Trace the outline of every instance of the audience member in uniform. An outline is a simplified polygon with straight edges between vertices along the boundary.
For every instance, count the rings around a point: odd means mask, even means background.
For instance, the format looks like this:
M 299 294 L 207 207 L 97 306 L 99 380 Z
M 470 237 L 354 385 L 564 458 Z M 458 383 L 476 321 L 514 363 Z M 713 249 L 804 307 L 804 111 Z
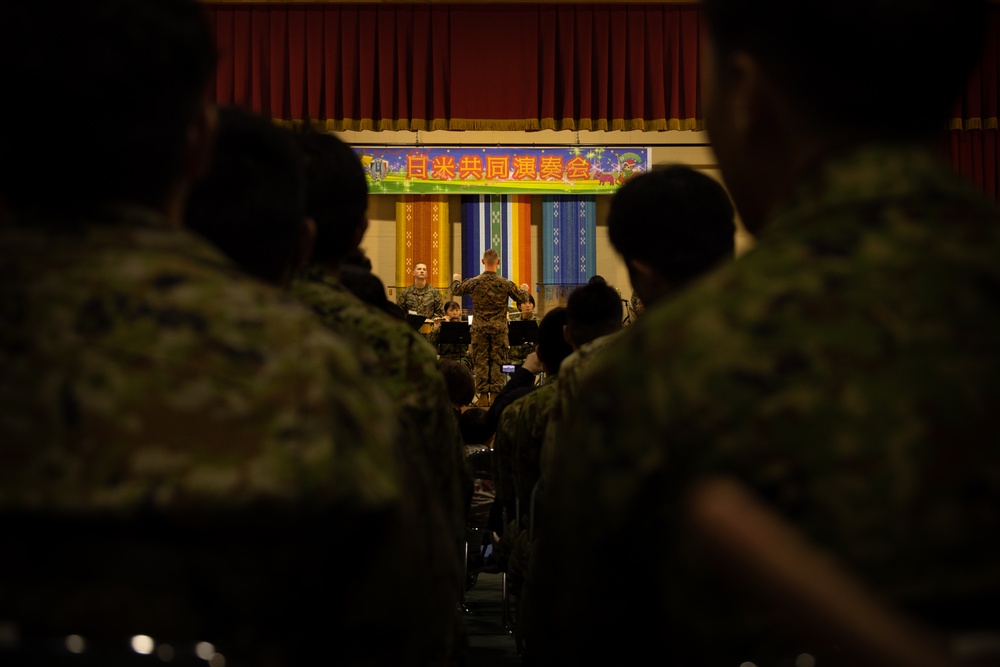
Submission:
M 457 418 L 461 413 L 463 408 L 470 405 L 475 395 L 474 378 L 469 367 L 460 361 L 441 357 L 438 362 L 445 379 L 450 401 Z
M 545 531 L 533 549 L 538 660 L 542 664 L 634 664 L 654 655 L 666 665 L 791 664 L 806 652 L 820 665 L 838 658 L 824 647 L 804 646 L 753 601 L 740 595 L 680 534 L 681 503 L 689 484 L 704 475 L 730 475 L 749 487 L 882 599 L 945 633 L 1000 627 L 1000 453 L 995 405 L 1000 391 L 1000 262 L 1000 210 L 956 174 L 937 154 L 941 130 L 982 48 L 987 2 L 857 0 L 766 1 L 702 0 L 705 117 L 724 180 L 755 247 L 661 304 L 653 305 L 590 370 L 565 421 L 566 433 L 546 482 Z
M 205 238 L 249 273 L 266 282 L 279 287 L 287 286 L 295 272 L 308 256 L 308 220 L 305 213 L 305 177 L 302 157 L 290 133 L 274 124 L 268 117 L 239 107 L 223 107 L 218 110 L 218 127 L 209 172 L 193 186 L 187 201 L 184 217 L 185 226 Z
M 502 368 L 508 357 L 509 348 L 507 310 L 508 298 L 520 303 L 528 299 L 527 284 L 522 284 L 520 288 L 514 283 L 498 274 L 500 258 L 496 250 L 490 248 L 484 252 L 482 260 L 484 271 L 479 275 L 462 282 L 460 274 L 454 274 L 451 291 L 454 296 L 470 294 L 473 302 L 473 321 L 471 327 L 471 344 L 473 367 L 480 407 L 487 407 L 506 381 Z
M 615 249 L 625 262 L 633 286 L 632 303 L 639 305 L 639 312 L 663 302 L 701 275 L 733 257 L 735 228 L 733 205 L 722 185 L 707 175 L 682 165 L 670 165 L 639 174 L 628 181 L 612 196 L 608 220 L 609 236 Z M 550 417 L 543 456 L 543 467 L 548 468 L 559 441 L 563 414 L 570 410 L 587 371 L 618 336 L 585 334 L 578 319 L 574 315 L 571 335 L 575 351 L 564 363 L 555 406 Z M 607 317 L 604 324 L 609 332 L 618 331 L 612 321 L 611 294 L 603 296 Z M 571 312 L 592 312 L 592 308 L 572 307 Z
M 272 286 L 251 277 L 204 239 L 182 228 L 188 190 L 208 168 L 217 116 L 206 93 L 215 57 L 201 4 L 186 0 L 93 0 L 86 3 L 38 1 L 0 3 L 0 74 L 8 102 L 0 106 L 0 205 L 5 217 L 0 236 L 0 404 L 0 505 L 4 514 L 5 543 L 0 555 L 0 617 L 18 625 L 0 649 L 0 663 L 43 664 L 68 659 L 62 644 L 58 656 L 32 637 L 83 636 L 88 665 L 126 661 L 132 635 L 211 642 L 230 665 L 315 664 L 327 659 L 330 646 L 346 665 L 425 664 L 439 638 L 426 636 L 431 584 L 422 563 L 397 558 L 417 536 L 386 395 L 360 370 L 353 349 Z M 270 277 L 279 282 L 286 269 L 278 260 Z
M 519 518 L 515 512 L 516 499 L 520 501 L 522 512 L 526 511 L 531 491 L 540 474 L 538 467 L 542 440 L 551 400 L 555 395 L 561 363 L 573 351 L 563 334 L 570 314 L 567 307 L 558 307 L 548 310 L 539 327 L 539 341 L 536 354 L 545 376 L 544 383 L 528 387 L 524 393 L 506 407 L 500 415 L 494 444 L 497 466 L 497 497 L 504 505 L 510 519 Z
M 733 206 L 723 186 L 711 177 L 684 165 L 671 165 L 652 169 L 631 178 L 612 196 L 607 222 L 610 241 L 626 265 L 633 288 L 633 307 L 637 313 L 654 306 L 722 262 L 733 258 L 735 227 Z
M 458 609 L 461 592 L 468 493 L 472 481 L 458 427 L 436 353 L 424 337 L 406 323 L 358 299 L 343 285 L 340 276 L 343 261 L 359 244 L 368 225 L 366 214 L 368 193 L 362 163 L 350 146 L 335 136 L 304 127 L 294 132 L 305 158 L 307 212 L 315 222 L 316 236 L 310 261 L 292 283 L 291 293 L 314 311 L 330 329 L 353 342 L 369 376 L 387 391 L 404 434 L 413 484 L 429 487 L 430 495 L 418 490 L 414 497 L 426 521 L 444 522 L 438 529 L 426 530 L 423 545 L 438 558 L 431 568 L 439 583 L 435 598 L 440 602 L 437 620 L 449 620 L 458 650 L 464 652 L 464 636 Z M 460 658 L 460 654 L 438 656 L 441 665 Z
M 386 289 L 383 281 L 372 272 L 372 263 L 360 246 L 347 255 L 341 263 L 339 275 L 343 285 L 360 299 L 398 319 L 405 320 L 405 312 L 387 298 Z

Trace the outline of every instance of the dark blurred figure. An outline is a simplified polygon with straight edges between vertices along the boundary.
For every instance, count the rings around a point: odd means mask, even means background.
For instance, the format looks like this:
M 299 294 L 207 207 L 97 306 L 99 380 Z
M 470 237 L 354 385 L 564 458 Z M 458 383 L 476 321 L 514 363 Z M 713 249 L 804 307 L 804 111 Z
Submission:
M 434 611 L 409 620 L 430 639 L 441 640 L 434 661 L 442 666 L 464 661 L 465 637 L 458 606 L 462 596 L 468 491 L 472 483 L 459 430 L 434 348 L 405 322 L 364 301 L 347 288 L 343 279 L 344 260 L 354 255 L 367 228 L 367 184 L 360 159 L 350 146 L 335 136 L 304 126 L 295 130 L 295 137 L 305 158 L 307 179 L 307 212 L 315 222 L 316 237 L 309 263 L 299 272 L 291 286 L 291 293 L 309 307 L 329 329 L 352 341 L 368 376 L 386 390 L 403 434 L 414 505 L 422 510 L 423 539 L 415 540 L 408 551 L 431 558 L 425 576 L 436 582 L 430 600 L 437 605 Z
M 612 196 L 608 219 L 609 239 L 627 266 L 634 291 L 631 298 L 632 307 L 638 314 L 663 300 L 724 261 L 732 259 L 734 250 L 735 213 L 727 193 L 719 182 L 687 166 L 671 165 L 652 169 L 631 178 Z
M 579 390 L 546 483 L 545 530 L 534 554 L 539 629 L 534 647 L 542 664 L 633 664 L 655 654 L 665 665 L 792 664 L 806 652 L 820 665 L 839 659 L 827 646 L 804 646 L 754 602 L 739 595 L 680 533 L 681 500 L 690 482 L 706 474 L 735 476 L 879 596 L 944 632 L 1000 628 L 1000 434 L 995 416 L 1000 387 L 1000 262 L 1000 211 L 963 181 L 937 155 L 940 134 L 983 44 L 986 1 L 791 0 L 702 0 L 705 118 L 726 184 L 756 247 L 647 311 L 593 366 Z
M 0 617 L 6 622 L 0 664 L 123 665 L 136 656 L 128 642 L 135 635 L 152 636 L 150 650 L 179 664 L 205 664 L 192 650 L 195 641 L 209 641 L 230 665 L 314 664 L 331 658 L 356 665 L 428 664 L 427 640 L 413 622 L 431 608 L 423 568 L 398 557 L 417 534 L 386 396 L 361 372 L 352 350 L 318 323 L 312 313 L 243 271 L 206 241 L 181 227 L 189 188 L 208 168 L 217 117 L 206 92 L 214 59 L 210 31 L 198 3 L 185 0 L 98 0 L 83 2 L 0 3 L 0 75 L 10 104 L 0 105 L 0 207 L 6 216 L 0 236 L 0 503 L 6 543 L 0 554 Z M 280 282 L 289 254 L 281 251 L 267 270 L 269 280 Z
M 294 272 L 308 258 L 310 235 L 305 210 L 305 175 L 302 157 L 290 133 L 272 122 L 268 117 L 239 107 L 224 107 L 219 110 L 218 128 L 210 171 L 192 187 L 185 212 L 185 226 L 206 238 L 251 274 L 264 281 L 280 287 L 287 286 Z

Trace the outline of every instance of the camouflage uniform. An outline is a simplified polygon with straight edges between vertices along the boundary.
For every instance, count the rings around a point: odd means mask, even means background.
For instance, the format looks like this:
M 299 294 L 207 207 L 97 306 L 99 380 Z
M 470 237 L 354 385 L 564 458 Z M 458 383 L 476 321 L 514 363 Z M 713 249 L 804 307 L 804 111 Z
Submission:
M 447 527 L 442 531 L 450 536 L 452 563 L 451 577 L 441 584 L 442 591 L 453 590 L 452 602 L 460 600 L 461 573 L 469 493 L 473 484 L 465 455 L 465 450 L 434 350 L 421 335 L 406 324 L 359 300 L 334 277 L 316 265 L 304 269 L 292 284 L 290 292 L 314 310 L 327 326 L 354 343 L 367 376 L 375 379 L 387 392 L 410 440 L 410 447 L 419 454 L 420 464 L 414 474 L 428 477 L 437 499 L 446 512 Z
M 599 358 L 608 345 L 618 339 L 621 330 L 599 337 L 581 346 L 564 359 L 559 370 L 559 383 L 550 409 L 539 457 L 542 477 L 546 479 L 550 476 L 551 464 L 555 450 L 559 441 L 562 416 L 570 411 L 580 390 L 580 385 L 595 360 Z
M 541 477 L 540 462 L 542 445 L 550 412 L 556 399 L 561 378 L 561 374 L 547 376 L 546 381 L 509 405 L 501 415 L 494 446 L 500 481 L 504 488 L 505 500 L 517 498 L 520 505 L 521 520 L 527 516 L 532 488 Z
M 477 394 L 495 394 L 503 387 L 505 380 L 501 366 L 506 362 L 508 351 L 507 302 L 509 297 L 520 303 L 527 300 L 528 293 L 519 289 L 516 284 L 492 271 L 485 271 L 479 275 L 461 282 L 453 281 L 451 289 L 454 296 L 471 294 L 473 303 L 473 322 L 471 326 L 471 340 L 473 367 Z
M 413 311 L 429 319 L 444 316 L 443 301 L 440 291 L 429 283 L 420 288 L 415 285 L 411 285 L 405 288 L 397 294 L 397 304 L 406 312 Z
M 626 308 L 626 320 L 628 324 L 632 324 L 639 315 L 639 310 L 640 300 L 636 292 L 633 290 L 632 292 Z
M 826 164 L 777 211 L 751 251 L 640 318 L 592 367 L 569 415 L 546 489 L 545 535 L 533 547 L 541 658 L 568 664 L 583 660 L 629 664 L 653 653 L 669 664 L 769 664 L 812 648 L 782 643 L 782 631 L 723 586 L 677 534 L 678 499 L 688 483 L 702 474 L 724 472 L 741 478 L 881 595 L 943 628 L 996 623 L 1000 592 L 1000 314 L 1000 211 L 931 155 L 922 150 L 873 146 L 849 152 Z
M 0 616 L 42 633 L 47 628 L 139 632 L 194 639 L 210 638 L 239 665 L 264 657 L 290 665 L 308 657 L 320 627 L 349 664 L 397 664 L 419 654 L 421 665 L 432 661 L 441 636 L 423 637 L 436 621 L 414 627 L 414 621 L 434 612 L 432 583 L 419 562 L 399 564 L 398 553 L 416 537 L 389 403 L 380 389 L 360 371 L 352 350 L 318 323 L 312 313 L 268 286 L 246 277 L 210 245 L 143 209 L 118 209 L 96 220 L 11 222 L 0 233 L 0 443 L 0 506 L 10 540 L 0 556 Z M 391 594 L 406 610 L 386 607 L 384 597 Z M 377 641 L 388 631 L 401 646 Z M 32 535 L 20 540 L 19 527 Z
M 522 364 L 524 360 L 534 350 L 537 344 L 531 343 L 522 345 L 511 345 L 509 348 L 509 363 L 516 364 Z M 538 321 L 539 319 L 534 311 L 527 313 L 517 313 L 511 315 L 511 321 Z
M 549 375 L 544 383 L 509 405 L 501 415 L 494 445 L 498 474 L 497 495 L 498 501 L 502 493 L 506 495 L 506 506 L 516 506 L 517 524 L 506 527 L 498 551 L 499 564 L 507 573 L 507 581 L 512 593 L 520 597 L 519 613 L 525 614 L 525 619 L 532 614 L 530 589 L 533 584 L 531 574 L 532 547 L 531 498 L 536 484 L 541 478 L 540 460 L 543 441 L 549 416 L 557 396 L 561 378 L 561 369 L 559 375 Z M 537 532 L 540 515 L 536 509 L 534 527 Z

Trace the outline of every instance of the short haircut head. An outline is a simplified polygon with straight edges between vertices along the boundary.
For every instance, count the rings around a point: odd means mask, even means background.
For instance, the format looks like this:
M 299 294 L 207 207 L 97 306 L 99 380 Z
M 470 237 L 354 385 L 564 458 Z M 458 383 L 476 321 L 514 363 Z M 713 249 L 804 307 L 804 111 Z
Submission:
M 334 135 L 318 131 L 308 124 L 296 126 L 295 134 L 305 159 L 307 191 L 307 214 L 315 220 L 317 232 L 311 260 L 316 263 L 331 264 L 339 263 L 355 246 L 356 233 L 365 225 L 368 193 L 364 169 L 359 157 L 349 145 Z
M 564 359 L 573 352 L 573 347 L 565 340 L 564 328 L 567 323 L 567 307 L 557 307 L 549 310 L 539 323 L 538 342 L 538 355 L 546 367 L 548 372 L 552 374 L 557 374 Z
M 612 197 L 608 218 L 610 242 L 625 261 L 642 260 L 675 287 L 681 286 L 702 274 L 720 262 L 733 256 L 735 228 L 733 205 L 723 186 L 711 177 L 685 166 L 673 165 L 654 169 L 631 178 Z
M 488 248 L 484 253 L 482 258 L 484 262 L 492 264 L 499 262 L 499 255 L 497 251 L 492 248 Z
M 472 372 L 466 364 L 458 360 L 446 358 L 440 358 L 439 365 L 444 378 L 450 401 L 453 406 L 465 406 L 472 402 L 475 395 L 475 381 Z
M 574 345 L 578 347 L 597 338 L 614 332 L 622 327 L 622 301 L 616 289 L 602 281 L 591 281 L 573 290 L 567 300 L 567 332 Z
M 987 0 L 817 0 L 806 2 L 798 0 L 702 0 L 701 6 L 718 58 L 739 50 L 752 54 L 788 94 L 792 94 L 805 112 L 833 127 L 873 129 L 883 135 L 923 135 L 940 131 L 983 45 Z
M 300 154 L 290 133 L 262 115 L 237 107 L 226 107 L 219 110 L 219 125 L 211 168 L 208 174 L 192 187 L 185 213 L 185 226 L 205 237 L 252 275 L 272 284 L 282 285 L 296 267 L 303 230 L 304 208 L 304 173 Z
M 137 204 L 162 209 L 184 171 L 183 156 L 189 129 L 200 111 L 215 58 L 209 29 L 201 6 L 193 0 L 89 0 L 85 2 L 35 0 L 0 3 L 0 76 L 7 101 L 0 106 L 0 197 L 12 211 L 70 213 L 115 203 Z

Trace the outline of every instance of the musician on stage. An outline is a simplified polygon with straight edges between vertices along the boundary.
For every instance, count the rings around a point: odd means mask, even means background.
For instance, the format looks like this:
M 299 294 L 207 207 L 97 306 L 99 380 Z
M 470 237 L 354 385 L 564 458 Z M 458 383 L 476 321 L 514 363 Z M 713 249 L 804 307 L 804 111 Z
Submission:
M 500 258 L 496 251 L 491 248 L 485 251 L 482 260 L 484 271 L 478 276 L 462 281 L 460 274 L 454 274 L 451 289 L 453 296 L 471 294 L 473 305 L 473 320 L 471 326 L 471 337 L 472 357 L 479 407 L 489 406 L 493 398 L 503 386 L 506 379 L 502 371 L 502 365 L 507 362 L 509 344 L 508 337 L 507 302 L 510 297 L 519 304 L 529 299 L 527 283 L 519 287 L 512 281 L 497 274 Z

